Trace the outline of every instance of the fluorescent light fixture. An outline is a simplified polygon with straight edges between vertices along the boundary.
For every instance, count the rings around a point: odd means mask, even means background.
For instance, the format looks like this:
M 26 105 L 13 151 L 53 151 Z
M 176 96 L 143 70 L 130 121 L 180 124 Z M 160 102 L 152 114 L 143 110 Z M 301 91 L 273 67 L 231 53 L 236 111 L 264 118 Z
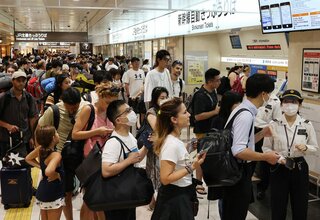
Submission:
M 288 67 L 288 60 L 286 59 L 276 59 L 258 58 L 253 58 L 235 57 L 221 57 L 221 62 L 234 63 L 232 64 L 240 62 L 240 63 L 249 64 L 262 65 L 279 66 Z

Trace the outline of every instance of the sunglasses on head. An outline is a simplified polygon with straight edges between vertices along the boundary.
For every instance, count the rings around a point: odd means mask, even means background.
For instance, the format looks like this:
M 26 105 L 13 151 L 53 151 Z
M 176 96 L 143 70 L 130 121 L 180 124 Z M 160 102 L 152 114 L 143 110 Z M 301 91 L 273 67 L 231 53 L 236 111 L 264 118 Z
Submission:
M 183 65 L 181 61 L 177 60 L 175 60 L 172 64 L 172 66 L 179 65 Z

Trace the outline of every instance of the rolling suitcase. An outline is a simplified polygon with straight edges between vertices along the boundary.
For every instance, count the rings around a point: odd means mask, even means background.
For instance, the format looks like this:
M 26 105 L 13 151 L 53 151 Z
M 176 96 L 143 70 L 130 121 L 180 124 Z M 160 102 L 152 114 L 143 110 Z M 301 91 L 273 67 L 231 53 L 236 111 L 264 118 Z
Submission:
M 32 197 L 32 186 L 31 169 L 25 161 L 26 151 L 25 145 L 23 143 L 23 136 L 22 132 L 16 135 L 21 137 L 12 138 L 12 134 L 9 135 L 9 143 L 10 145 L 5 156 L 2 160 L 3 167 L 0 172 L 1 172 L 1 181 L 2 203 L 5 209 L 13 207 L 29 207 Z
M 2 203 L 5 209 L 16 207 L 29 207 L 32 197 L 32 185 L 31 172 L 31 168 L 11 169 L 5 167 L 1 169 L 1 181 Z

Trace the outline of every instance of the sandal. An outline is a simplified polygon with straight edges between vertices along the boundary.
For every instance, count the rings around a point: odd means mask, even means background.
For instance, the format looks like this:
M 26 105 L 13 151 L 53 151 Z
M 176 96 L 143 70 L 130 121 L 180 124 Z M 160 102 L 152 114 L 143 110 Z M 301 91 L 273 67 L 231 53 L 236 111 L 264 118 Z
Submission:
M 207 193 L 205 189 L 202 185 L 197 185 L 196 188 L 197 193 L 202 195 L 206 195 Z

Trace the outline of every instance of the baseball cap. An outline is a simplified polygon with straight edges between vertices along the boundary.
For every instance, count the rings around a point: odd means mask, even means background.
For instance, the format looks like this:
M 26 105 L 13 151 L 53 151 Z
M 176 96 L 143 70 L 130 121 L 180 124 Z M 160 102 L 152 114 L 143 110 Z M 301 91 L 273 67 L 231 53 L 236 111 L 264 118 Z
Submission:
M 20 70 L 17 71 L 12 74 L 12 79 L 15 79 L 21 77 L 27 78 L 26 73 Z
M 239 66 L 242 67 L 243 65 L 243 63 L 239 62 L 235 63 L 235 66 Z

